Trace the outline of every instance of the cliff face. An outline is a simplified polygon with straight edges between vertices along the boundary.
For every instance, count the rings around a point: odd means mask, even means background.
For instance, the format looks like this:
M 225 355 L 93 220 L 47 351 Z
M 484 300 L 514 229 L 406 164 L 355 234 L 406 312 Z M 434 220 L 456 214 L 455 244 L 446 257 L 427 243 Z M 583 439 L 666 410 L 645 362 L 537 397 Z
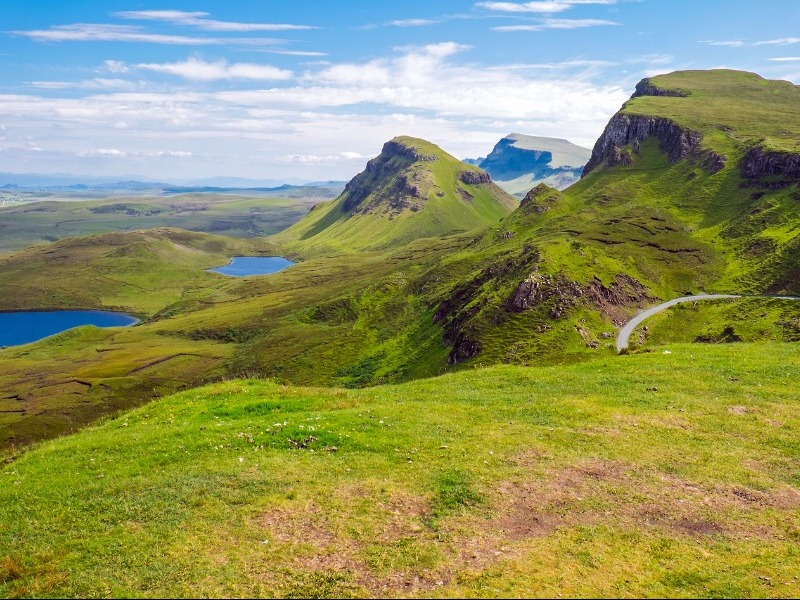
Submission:
M 740 162 L 740 172 L 744 178 L 755 178 L 767 176 L 780 176 L 795 181 L 800 180 L 800 154 L 766 150 L 760 147 L 754 147 L 745 154 Z
M 638 152 L 639 145 L 651 137 L 656 137 L 659 142 L 659 148 L 668 155 L 671 162 L 677 162 L 683 159 L 691 158 L 699 162 L 704 169 L 713 174 L 722 169 L 727 158 L 710 150 L 701 150 L 700 145 L 703 136 L 698 132 L 683 128 L 667 118 L 617 113 L 609 122 L 593 149 L 591 158 L 584 168 L 582 177 L 586 175 L 601 164 L 609 166 L 631 164 L 631 154 L 623 148 L 632 145 L 634 152 Z
M 634 93 L 631 97 L 632 98 L 644 96 L 657 96 L 680 97 L 685 97 L 689 94 L 679 90 L 667 89 L 661 88 L 652 83 L 651 78 L 644 78 L 636 85 Z
M 368 162 L 364 171 L 355 176 L 344 188 L 345 199 L 341 206 L 342 212 L 349 212 L 360 206 L 368 196 L 375 191 L 377 185 L 388 178 L 396 176 L 417 161 L 430 162 L 437 160 L 435 156 L 421 154 L 416 149 L 391 140 L 385 143 L 380 154 Z M 405 177 L 398 177 L 391 195 L 398 198 L 407 197 L 420 197 L 419 189 Z

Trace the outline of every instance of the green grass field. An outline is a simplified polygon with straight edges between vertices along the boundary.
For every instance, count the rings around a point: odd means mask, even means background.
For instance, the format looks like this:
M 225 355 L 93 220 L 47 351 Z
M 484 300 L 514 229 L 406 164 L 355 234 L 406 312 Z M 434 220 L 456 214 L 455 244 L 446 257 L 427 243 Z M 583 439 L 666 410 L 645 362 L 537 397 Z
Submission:
M 189 193 L 171 196 L 139 196 L 84 200 L 70 199 L 37 201 L 0 207 L 0 253 L 15 251 L 36 244 L 42 244 L 66 238 L 116 232 L 125 232 L 162 227 L 176 227 L 192 231 L 213 233 L 246 238 L 261 237 L 279 232 L 303 217 L 313 205 L 326 198 L 290 198 L 256 197 L 216 193 Z
M 10 460 L 2 469 L 0 492 L 0 593 L 7 596 L 66 596 L 495 597 L 499 596 L 702 597 L 795 597 L 800 591 L 797 570 L 800 535 L 798 401 L 792 382 L 800 375 L 800 361 L 794 344 L 672 345 L 670 351 L 609 358 L 567 367 L 496 367 L 362 390 L 285 387 L 262 379 L 222 382 L 157 401 L 69 437 L 46 442 Z

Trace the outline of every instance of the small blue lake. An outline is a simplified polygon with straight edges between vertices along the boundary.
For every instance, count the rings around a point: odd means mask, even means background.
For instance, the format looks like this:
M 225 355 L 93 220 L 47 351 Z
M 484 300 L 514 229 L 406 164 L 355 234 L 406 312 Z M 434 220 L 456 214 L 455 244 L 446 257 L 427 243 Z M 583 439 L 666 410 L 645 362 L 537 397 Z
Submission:
M 126 314 L 106 311 L 34 311 L 0 312 L 0 346 L 11 346 L 29 343 L 75 327 L 86 325 L 94 325 L 98 327 L 128 326 L 138 322 L 136 318 Z
M 283 270 L 296 263 L 282 257 L 233 257 L 228 265 L 221 267 L 208 270 L 229 276 L 238 277 L 273 274 Z

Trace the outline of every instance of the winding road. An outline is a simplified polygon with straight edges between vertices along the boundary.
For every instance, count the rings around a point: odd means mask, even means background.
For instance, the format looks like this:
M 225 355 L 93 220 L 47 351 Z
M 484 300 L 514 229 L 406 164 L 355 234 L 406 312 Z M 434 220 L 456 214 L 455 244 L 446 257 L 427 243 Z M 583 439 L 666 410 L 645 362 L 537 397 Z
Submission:
M 617 352 L 621 351 L 629 346 L 629 339 L 635 328 L 646 319 L 670 307 L 680 303 L 708 300 L 741 298 L 741 295 L 723 294 L 701 294 L 696 295 L 680 297 L 649 308 L 640 313 L 621 327 L 617 335 L 616 342 Z M 796 299 L 798 298 L 786 298 L 784 299 Z

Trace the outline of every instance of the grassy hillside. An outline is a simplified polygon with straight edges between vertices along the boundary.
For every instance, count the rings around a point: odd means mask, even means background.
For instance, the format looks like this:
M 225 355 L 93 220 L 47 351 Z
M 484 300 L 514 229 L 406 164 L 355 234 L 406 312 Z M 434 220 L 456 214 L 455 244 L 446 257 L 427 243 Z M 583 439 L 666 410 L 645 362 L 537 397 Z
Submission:
M 327 253 L 346 253 L 363 250 L 379 250 L 401 246 L 417 239 L 438 236 L 485 227 L 509 213 L 517 204 L 516 200 L 491 183 L 480 169 L 463 163 L 427 141 L 403 136 L 386 143 L 380 155 L 368 163 L 366 170 L 352 180 L 338 199 L 318 205 L 307 217 L 273 238 L 275 242 L 296 253 L 306 256 Z
M 663 116 L 683 126 L 702 132 L 704 145 L 723 153 L 740 150 L 743 144 L 758 142 L 770 148 L 792 152 L 800 152 L 800 112 L 796 109 L 800 102 L 800 87 L 789 82 L 765 79 L 754 73 L 720 69 L 708 71 L 681 71 L 649 78 L 650 83 L 659 88 L 685 93 L 685 97 L 665 96 L 641 96 L 627 103 L 622 112 L 633 114 Z
M 62 432 L 74 426 L 70 406 L 78 407 L 88 394 L 86 385 L 69 385 L 70 402 L 34 391 L 73 380 L 72 372 L 87 351 L 101 357 L 91 375 L 91 415 L 141 403 L 142 374 L 157 377 L 159 391 L 169 391 L 216 377 L 252 374 L 296 384 L 356 387 L 396 382 L 498 363 L 532 365 L 567 364 L 614 355 L 615 329 L 640 308 L 687 292 L 772 293 L 798 294 L 800 213 L 796 209 L 797 182 L 778 176 L 743 177 L 739 164 L 751 141 L 736 146 L 741 131 L 730 126 L 725 165 L 712 173 L 695 153 L 673 161 L 657 135 L 622 149 L 631 160 L 618 163 L 604 159 L 582 181 L 563 192 L 537 186 L 514 212 L 484 228 L 445 236 L 415 229 L 418 216 L 424 228 L 438 199 L 466 203 L 459 193 L 472 185 L 474 201 L 485 184 L 464 184 L 459 171 L 431 145 L 402 138 L 351 183 L 338 201 L 315 208 L 308 217 L 274 240 L 286 244 L 249 246 L 257 253 L 303 255 L 308 259 L 278 275 L 233 282 L 201 271 L 217 256 L 220 265 L 235 249 L 215 238 L 201 236 L 191 243 L 169 237 L 139 246 L 135 233 L 51 246 L 62 254 L 31 250 L 0 265 L 0 281 L 19 286 L 3 300 L 10 307 L 124 307 L 152 318 L 136 328 L 113 334 L 114 346 L 99 338 L 86 344 L 43 342 L 35 363 L 45 379 L 23 377 L 33 363 L 19 351 L 0 351 L 0 363 L 6 373 L 0 395 L 9 405 L 4 422 L 58 416 Z M 800 304 L 788 303 L 754 314 L 760 325 L 748 326 L 731 315 L 690 318 L 674 338 L 669 327 L 644 342 L 653 345 L 718 335 L 730 324 L 742 339 L 794 340 L 791 326 Z M 693 115 L 692 92 L 687 96 L 636 96 L 624 111 L 644 106 L 651 98 L 677 103 Z M 733 103 L 729 72 L 709 72 L 702 89 L 716 89 Z M 196 368 L 178 369 L 196 341 L 212 344 L 197 352 Z M 440 198 L 434 190 L 446 175 L 457 186 Z M 137 344 L 155 362 L 146 370 L 136 358 Z M 765 83 L 767 97 L 786 88 L 782 82 Z M 125 386 L 108 386 L 106 372 L 125 378 Z M 673 75 L 651 79 L 665 87 Z M 432 191 L 424 208 L 420 190 Z M 106 352 L 124 345 L 129 353 Z M 185 245 L 203 252 L 185 252 Z
M 789 344 L 760 343 L 717 346 L 671 345 L 670 352 L 617 357 L 570 367 L 548 368 L 494 367 L 398 385 L 356 390 L 283 387 L 264 380 L 234 381 L 183 392 L 69 437 L 41 444 L 2 467 L 0 493 L 0 593 L 6 596 L 112 596 L 453 597 L 542 596 L 792 597 L 800 593 L 797 571 L 800 516 L 798 422 L 798 398 L 791 384 L 800 374 L 797 349 Z
M 195 292 L 204 293 L 212 287 L 224 295 L 224 289 L 230 280 L 204 270 L 224 265 L 235 255 L 274 255 L 276 247 L 261 240 L 242 240 L 175 229 L 153 229 L 140 232 L 114 233 L 65 240 L 20 251 L 0 259 L 0 287 L 5 291 L 0 300 L 0 310 L 23 309 L 113 308 L 148 316 L 179 300 L 190 300 Z

